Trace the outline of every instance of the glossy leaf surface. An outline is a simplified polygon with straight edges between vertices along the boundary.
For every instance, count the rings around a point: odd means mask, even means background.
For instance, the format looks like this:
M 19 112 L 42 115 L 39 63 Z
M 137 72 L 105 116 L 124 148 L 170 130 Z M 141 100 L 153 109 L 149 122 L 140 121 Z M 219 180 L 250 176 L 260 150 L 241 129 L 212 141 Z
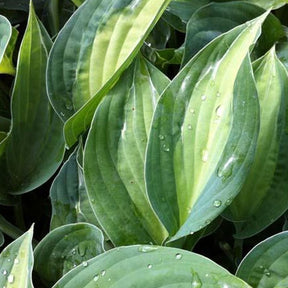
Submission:
M 158 70 L 142 58 L 138 58 L 122 76 L 114 88 L 110 91 L 96 111 L 86 144 L 84 155 L 84 171 L 85 181 L 92 206 L 99 222 L 113 243 L 117 245 L 152 242 L 161 244 L 166 236 L 165 231 L 151 208 L 146 195 L 144 179 L 144 161 L 147 138 L 154 109 L 159 95 L 169 83 L 168 79 Z
M 231 287 L 240 288 L 251 287 L 232 275 L 227 271 L 210 260 L 200 255 L 179 249 L 165 247 L 149 246 L 137 246 L 132 246 L 116 248 L 88 261 L 86 267 L 80 266 L 75 269 L 65 276 L 52 287 L 55 288 L 92 287 L 99 287 L 103 288 L 110 287 L 120 288 L 127 287 L 176 287 L 188 288 L 193 287 Z
M 130 64 L 143 43 L 146 37 L 160 17 L 170 0 L 157 0 L 153 1 L 143 0 L 119 0 L 111 2 L 103 0 L 87 0 L 80 6 L 67 23 L 58 36 L 50 54 L 47 75 L 49 96 L 53 106 L 64 122 L 72 116 L 65 127 L 66 142 L 70 146 L 77 140 L 77 136 L 86 130 L 92 119 L 95 110 L 100 101 L 115 82 L 123 71 Z
M 1 287 L 14 288 L 12 287 L 23 288 L 33 288 L 32 280 L 33 258 L 32 244 L 31 243 L 33 235 L 33 226 L 31 229 L 13 242 L 4 249 L 0 255 L 0 283 Z
M 5 141 L 5 147 L 1 144 L 4 151 L 1 156 L 0 163 L 1 170 L 0 181 L 0 194 L 14 193 L 17 194 L 27 192 L 47 181 L 53 174 L 61 163 L 64 150 L 64 142 L 62 134 L 62 124 L 48 101 L 45 84 L 45 74 L 48 52 L 45 43 L 51 43 L 43 29 L 39 25 L 34 11 L 31 5 L 31 8 L 27 28 L 20 48 L 15 81 L 12 94 L 12 127 Z
M 215 38 L 225 32 L 237 26 L 255 18 L 265 12 L 263 8 L 246 2 L 238 1 L 232 1 L 234 2 L 215 3 L 205 6 L 193 14 L 187 25 L 187 32 L 185 42 L 185 51 L 182 65 L 186 64 L 193 56 L 207 44 Z M 265 31 L 260 38 L 254 50 L 257 55 L 262 55 L 269 49 L 270 49 L 275 42 L 284 36 L 284 31 L 279 20 L 277 18 L 270 14 L 264 23 L 263 27 L 263 31 Z
M 35 270 L 40 275 L 42 280 L 50 287 L 65 274 L 72 269 L 81 264 L 85 267 L 86 261 L 104 252 L 104 238 L 102 233 L 96 226 L 86 223 L 73 224 L 65 225 L 55 229 L 45 236 L 37 246 L 35 249 Z M 84 287 L 80 285 L 79 287 Z
M 273 236 L 260 243 L 251 250 L 246 256 L 240 264 L 238 269 L 236 273 L 237 276 L 243 279 L 253 287 L 265 288 L 272 287 L 282 288 L 287 287 L 288 281 L 288 268 L 287 264 L 288 250 L 288 232 L 286 231 L 281 233 L 280 233 Z
M 174 79 L 162 95 L 157 105 L 149 138 L 146 162 L 146 181 L 149 198 L 154 209 L 174 240 L 199 230 L 210 223 L 231 201 L 238 193 L 253 159 L 258 130 L 258 105 L 257 94 L 252 74 L 251 62 L 247 56 L 249 48 L 258 38 L 261 26 L 266 15 L 262 16 L 251 22 L 237 27 L 216 39 L 207 46 L 188 63 Z M 245 80 L 245 86 L 241 84 Z
M 52 214 L 50 226 L 51 230 L 60 226 L 67 224 L 79 222 L 88 222 L 97 225 L 98 223 L 96 218 L 92 210 L 84 183 L 83 174 L 78 166 L 77 159 L 77 155 L 78 149 L 75 150 L 64 164 L 52 184 L 50 191 L 50 196 L 52 207 Z
M 264 57 L 253 63 L 254 74 L 259 97 L 260 109 L 260 129 L 254 161 L 248 176 L 241 191 L 235 199 L 229 208 L 238 231 L 234 237 L 249 237 L 257 233 L 273 222 L 287 210 L 288 206 L 287 186 L 288 182 L 288 175 L 287 142 L 288 136 L 285 130 L 285 117 L 287 101 L 288 87 L 288 79 L 286 70 L 278 59 L 273 47 Z

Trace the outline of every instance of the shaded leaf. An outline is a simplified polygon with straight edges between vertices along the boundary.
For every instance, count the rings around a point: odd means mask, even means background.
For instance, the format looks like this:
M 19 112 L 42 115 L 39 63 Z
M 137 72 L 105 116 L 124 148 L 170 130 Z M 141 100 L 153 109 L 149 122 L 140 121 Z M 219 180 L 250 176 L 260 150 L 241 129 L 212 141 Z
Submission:
M 173 80 L 162 95 L 157 105 L 153 120 L 147 149 L 145 174 L 147 190 L 151 204 L 160 219 L 165 226 L 173 240 L 183 237 L 201 229 L 219 215 L 238 193 L 247 174 L 247 170 L 253 159 L 258 130 L 259 121 L 257 93 L 252 75 L 251 63 L 247 55 L 249 48 L 259 37 L 261 25 L 267 14 L 265 14 L 246 24 L 239 26 L 217 38 L 191 60 Z
M 288 232 L 286 231 L 275 235 L 269 238 L 255 246 L 246 256 L 240 264 L 236 273 L 237 276 L 241 278 L 254 287 L 268 288 L 273 287 L 282 288 L 287 287 L 288 281 L 288 268 L 287 264 L 288 250 Z
M 75 150 L 64 164 L 53 182 L 50 190 L 50 194 L 52 209 L 52 214 L 50 228 L 52 230 L 60 226 L 67 224 L 79 222 L 87 222 L 98 225 L 97 220 L 92 210 L 84 183 L 83 174 L 79 167 L 78 168 L 77 157 L 78 149 Z
M 65 225 L 55 229 L 46 235 L 37 246 L 35 249 L 35 263 L 34 268 L 47 286 L 50 287 L 65 274 L 76 266 L 82 264 L 85 268 L 86 261 L 104 252 L 104 238 L 102 233 L 96 226 L 86 223 L 73 224 Z M 80 285 L 79 287 L 85 287 Z
M 12 95 L 12 126 L 5 143 L 1 142 L 2 150 L 0 164 L 1 169 L 0 182 L 0 194 L 15 193 L 15 194 L 24 193 L 34 189 L 49 179 L 57 169 L 62 160 L 64 149 L 64 142 L 62 134 L 62 124 L 50 104 L 46 93 L 45 80 L 46 65 L 48 52 L 45 44 L 50 41 L 47 37 L 47 33 L 40 27 L 32 6 L 31 7 L 27 28 L 22 42 L 18 58 L 17 72 Z
M 47 74 L 48 93 L 53 106 L 63 121 L 69 120 L 65 126 L 65 136 L 67 145 L 70 146 L 76 142 L 79 135 L 86 130 L 89 125 L 98 104 L 122 73 L 132 61 L 147 36 L 160 17 L 170 0 L 156 0 L 152 1 L 146 0 L 118 0 L 111 2 L 104 0 L 87 0 L 76 11 L 59 34 L 50 53 Z
M 240 192 L 234 200 L 229 209 L 232 213 L 231 218 L 234 222 L 237 229 L 236 238 L 250 237 L 264 229 L 282 215 L 288 209 L 288 198 L 287 191 L 288 177 L 287 130 L 285 133 L 285 105 L 288 92 L 288 79 L 286 70 L 278 59 L 273 47 L 265 56 L 253 63 L 253 66 L 259 98 L 260 108 L 260 130 L 257 142 L 255 158 L 248 176 Z
M 21 288 L 33 288 L 32 280 L 33 258 L 32 244 L 31 244 L 33 233 L 33 227 L 31 227 L 29 231 L 24 234 L 6 247 L 0 255 L 0 283 L 1 287 L 5 287 L 10 288 L 14 287 Z
M 88 261 L 86 267 L 80 266 L 73 270 L 53 286 L 53 288 L 94 287 L 99 287 L 103 288 L 110 287 L 120 288 L 127 287 L 180 287 L 184 288 L 197 287 L 230 287 L 241 288 L 250 287 L 246 283 L 232 275 L 226 270 L 210 260 L 200 255 L 179 249 L 165 247 L 149 246 L 141 246 L 132 246 L 116 248 Z
M 152 209 L 146 195 L 144 179 L 144 162 L 147 136 L 158 97 L 170 81 L 157 69 L 142 58 L 138 59 L 128 68 L 119 81 L 103 100 L 96 111 L 91 128 L 88 135 L 84 153 L 84 173 L 86 186 L 93 209 L 101 225 L 111 241 L 117 246 L 128 244 L 153 242 L 161 244 L 167 235 Z

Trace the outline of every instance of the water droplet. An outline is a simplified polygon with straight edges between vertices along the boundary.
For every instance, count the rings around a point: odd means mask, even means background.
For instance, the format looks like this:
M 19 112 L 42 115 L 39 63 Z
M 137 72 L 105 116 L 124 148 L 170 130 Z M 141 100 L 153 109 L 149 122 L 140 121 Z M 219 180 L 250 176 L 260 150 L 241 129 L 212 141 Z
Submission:
M 193 279 L 192 283 L 192 287 L 197 288 L 198 288 L 202 287 L 202 283 L 199 277 L 198 273 L 194 272 L 192 272 L 192 279 Z
M 139 252 L 146 253 L 153 252 L 159 249 L 157 248 L 159 247 L 155 246 L 143 245 L 139 247 L 138 250 Z
M 263 270 L 264 268 L 265 267 L 261 265 L 260 264 L 259 269 Z
M 165 143 L 163 146 L 163 151 L 165 152 L 169 152 L 170 150 L 170 149 Z
M 207 162 L 208 160 L 209 154 L 208 149 L 207 151 L 206 149 L 202 151 L 202 160 L 203 162 Z
M 205 221 L 205 224 L 208 225 L 211 223 L 211 220 L 209 219 Z
M 152 264 L 148 264 L 147 267 L 149 269 L 153 268 L 152 267 Z
M 7 262 L 10 262 L 12 260 L 9 258 L 8 257 Z
M 192 125 L 190 124 L 188 124 L 188 130 L 192 130 Z
M 189 110 L 192 115 L 195 115 L 195 110 L 191 108 L 190 110 Z
M 223 166 L 218 168 L 217 173 L 218 177 L 226 179 L 230 177 L 232 174 L 234 165 L 238 159 L 235 155 L 233 155 L 222 165 Z
M 165 138 L 165 136 L 160 134 L 159 137 L 159 138 L 162 142 Z
M 217 91 L 216 96 L 216 97 L 220 97 L 221 95 L 219 91 Z
M 2 273 L 4 276 L 7 275 L 8 271 L 7 273 L 7 270 L 3 270 Z
M 106 272 L 105 270 L 102 270 L 100 274 L 101 274 L 102 277 L 105 276 Z
M 264 269 L 264 274 L 268 277 L 272 276 L 271 275 L 271 271 L 270 273 L 269 269 Z
M 108 278 L 108 281 L 111 281 L 111 278 Z
M 83 263 L 82 261 L 82 264 L 85 268 L 86 267 L 88 266 L 88 262 L 84 261 Z
M 217 208 L 218 208 L 222 205 L 222 201 L 220 200 L 216 200 L 213 202 L 213 206 Z
M 176 260 L 181 260 L 182 258 L 182 254 L 181 253 L 177 253 L 175 256 Z
M 78 247 L 78 251 L 80 256 L 83 257 L 85 256 L 87 248 L 85 244 L 81 243 L 80 243 Z
M 190 235 L 193 235 L 194 233 L 194 231 L 190 231 Z
M 60 115 L 63 117 L 66 115 L 62 112 L 60 112 Z
M 216 109 L 216 115 L 219 119 L 223 114 L 223 108 L 220 104 Z
M 14 281 L 14 275 L 10 274 L 7 279 L 8 283 L 13 283 Z
M 99 277 L 99 276 L 100 275 L 96 274 L 93 279 L 93 281 L 96 281 L 94 282 L 98 281 Z
M 151 47 L 151 43 L 148 42 L 147 45 L 149 47 Z
M 202 101 L 204 101 L 208 98 L 207 97 L 206 95 L 202 95 L 201 98 Z
M 234 198 L 230 198 L 226 200 L 225 205 L 228 206 L 232 203 L 233 199 Z
M 73 249 L 72 250 L 71 252 L 73 256 L 74 255 L 76 254 L 76 249 L 75 248 Z
M 19 264 L 19 259 L 17 258 L 14 259 L 14 264 Z

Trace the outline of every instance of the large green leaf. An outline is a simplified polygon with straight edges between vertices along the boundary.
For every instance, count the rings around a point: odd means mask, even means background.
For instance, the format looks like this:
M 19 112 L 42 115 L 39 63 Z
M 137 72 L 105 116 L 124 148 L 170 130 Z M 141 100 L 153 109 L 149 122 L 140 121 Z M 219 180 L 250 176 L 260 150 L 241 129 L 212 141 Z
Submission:
M 5 141 L 1 143 L 0 176 L 0 194 L 14 193 L 17 194 L 27 192 L 47 181 L 53 174 L 61 163 L 64 150 L 64 142 L 62 134 L 62 123 L 52 108 L 47 97 L 45 75 L 48 52 L 45 44 L 50 42 L 45 31 L 40 27 L 32 6 L 31 7 L 27 28 L 22 42 L 18 58 L 17 71 L 12 96 L 12 126 L 8 136 Z
M 274 47 L 265 56 L 253 63 L 253 66 L 259 98 L 260 106 L 260 130 L 258 139 L 256 153 L 252 167 L 241 191 L 234 200 L 229 209 L 232 214 L 231 219 L 236 222 L 237 232 L 236 237 L 249 237 L 257 233 L 273 222 L 287 210 L 288 206 L 287 183 L 288 185 L 288 166 L 287 141 L 288 137 L 285 125 L 285 106 L 287 101 L 288 87 L 288 79 L 286 70 L 276 56 Z
M 157 105 L 152 124 L 148 145 L 146 161 L 146 182 L 149 198 L 155 211 L 166 228 L 174 240 L 199 230 L 209 223 L 225 208 L 238 193 L 253 159 L 259 123 L 257 92 L 252 74 L 252 67 L 248 56 L 249 48 L 259 37 L 261 26 L 267 14 L 263 14 L 259 18 L 237 27 L 213 41 L 190 61 L 173 80 L 171 84 L 162 95 Z
M 35 249 L 35 263 L 34 268 L 45 284 L 50 287 L 65 274 L 72 269 L 81 264 L 85 267 L 88 259 L 90 259 L 104 252 L 104 238 L 102 233 L 96 226 L 86 223 L 78 223 L 76 224 L 69 224 L 55 229 L 46 235 L 37 246 Z M 84 287 L 80 285 L 79 287 Z
M 171 0 L 118 0 L 114 1 L 98 0 L 87 0 L 79 8 L 70 19 L 59 34 L 51 51 L 47 73 L 49 97 L 56 111 L 63 120 L 69 120 L 65 127 L 66 143 L 70 146 L 76 141 L 79 134 L 86 130 L 92 119 L 95 110 L 100 101 L 115 82 L 123 71 L 129 65 L 151 30 L 168 4 Z
M 268 288 L 272 287 L 283 288 L 288 287 L 288 267 L 287 263 L 288 253 L 288 232 L 287 231 L 280 233 L 273 236 L 260 243 L 251 250 L 246 256 L 240 264 L 236 273 L 237 276 L 243 279 L 253 287 L 264 288 Z
M 196 53 L 212 40 L 221 34 L 260 15 L 266 11 L 263 8 L 246 2 L 236 1 L 235 2 L 213 3 L 202 8 L 193 14 L 187 25 L 187 32 L 185 42 L 185 51 L 182 65 L 187 63 Z M 263 31 L 264 31 L 257 44 L 256 53 L 262 55 L 269 49 L 270 49 L 275 42 L 285 35 L 281 23 L 276 17 L 271 14 L 267 18 L 263 26 Z
M 15 69 L 14 67 L 12 58 L 15 44 L 17 39 L 18 33 L 16 29 L 12 28 L 12 27 L 9 21 L 4 16 L 0 15 L 0 74 L 7 74 L 14 75 L 15 73 Z
M 119 245 L 152 242 L 161 244 L 167 235 L 152 209 L 146 196 L 144 178 L 144 161 L 147 138 L 153 113 L 159 95 L 169 83 L 168 79 L 158 70 L 142 58 L 138 58 L 122 76 L 118 82 L 105 98 L 96 111 L 86 144 L 84 155 L 84 171 L 85 181 L 92 206 L 99 221 L 108 236 L 115 245 Z
M 32 280 L 33 258 L 32 244 L 31 244 L 33 233 L 33 226 L 31 229 L 13 242 L 4 249 L 0 255 L 0 286 L 2 287 L 11 288 L 15 287 L 20 288 L 33 288 Z
M 224 287 L 245 288 L 250 286 L 238 278 L 232 275 L 226 270 L 210 260 L 200 255 L 179 249 L 165 247 L 149 246 L 139 246 L 118 247 L 88 261 L 86 267 L 80 266 L 68 273 L 53 286 L 53 288 L 94 287 L 109 288 L 107 287 L 121 288 L 125 287 L 129 288 L 158 287 L 174 288 L 179 287 L 183 288 L 200 287 L 206 288 L 211 287 Z
M 97 225 L 98 223 L 96 218 L 92 210 L 84 183 L 83 174 L 77 163 L 77 155 L 78 149 L 75 150 L 64 164 L 52 184 L 50 191 L 50 195 L 52 207 L 52 214 L 50 228 L 51 230 L 60 226 L 67 224 L 79 222 L 88 222 Z

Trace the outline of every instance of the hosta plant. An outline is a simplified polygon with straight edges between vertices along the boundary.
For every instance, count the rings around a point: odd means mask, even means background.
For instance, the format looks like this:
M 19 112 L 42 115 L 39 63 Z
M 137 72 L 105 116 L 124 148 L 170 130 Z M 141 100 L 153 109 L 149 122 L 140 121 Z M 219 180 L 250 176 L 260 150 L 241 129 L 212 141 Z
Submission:
M 288 165 L 288 38 L 288 0 L 267 1 L 153 0 L 32 0 L 0 1 L 0 283 L 0 287 L 52 287 L 56 288 L 107 287 L 188 287 L 288 287 L 287 253 Z

